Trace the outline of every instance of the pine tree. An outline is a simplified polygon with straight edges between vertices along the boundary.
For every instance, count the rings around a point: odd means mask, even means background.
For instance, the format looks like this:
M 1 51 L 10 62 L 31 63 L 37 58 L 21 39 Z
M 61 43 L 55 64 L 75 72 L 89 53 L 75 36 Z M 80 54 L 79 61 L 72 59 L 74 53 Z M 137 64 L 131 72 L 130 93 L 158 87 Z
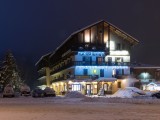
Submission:
M 18 68 L 14 57 L 11 51 L 8 51 L 2 64 L 1 71 L 0 70 L 0 75 L 1 79 L 0 84 L 4 87 L 8 84 L 14 85 L 12 86 L 16 89 L 20 89 L 19 88 L 22 83 L 21 77 L 20 77 Z

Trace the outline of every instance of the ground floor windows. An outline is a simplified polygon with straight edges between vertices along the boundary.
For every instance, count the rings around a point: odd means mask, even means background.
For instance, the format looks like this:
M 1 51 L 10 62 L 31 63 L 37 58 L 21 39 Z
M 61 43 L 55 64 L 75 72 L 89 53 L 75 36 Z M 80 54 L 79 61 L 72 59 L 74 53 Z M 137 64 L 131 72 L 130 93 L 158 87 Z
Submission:
M 105 81 L 96 81 L 90 82 L 92 81 L 86 82 L 87 81 L 75 82 L 73 79 L 73 81 L 54 83 L 52 83 L 52 87 L 56 92 L 57 96 L 59 94 L 61 95 L 63 91 L 65 93 L 69 91 L 77 91 L 83 93 L 81 94 L 92 95 L 98 95 L 99 93 L 103 93 L 103 95 L 108 94 L 112 94 L 118 90 L 119 88 L 123 88 L 126 87 L 126 82 L 125 82 L 122 80 L 116 80 L 116 79 L 109 82 Z
M 72 91 L 81 91 L 81 84 L 72 84 Z

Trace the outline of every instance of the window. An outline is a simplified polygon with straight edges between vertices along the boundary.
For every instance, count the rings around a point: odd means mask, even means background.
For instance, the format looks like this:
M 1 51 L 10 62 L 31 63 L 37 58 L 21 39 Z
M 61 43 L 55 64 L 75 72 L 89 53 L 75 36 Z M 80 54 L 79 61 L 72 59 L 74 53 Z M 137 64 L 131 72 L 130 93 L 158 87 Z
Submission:
M 100 77 L 104 77 L 104 69 L 100 69 Z
M 118 88 L 121 88 L 121 82 L 117 82 Z
M 106 43 L 106 47 L 108 47 L 108 25 L 106 24 L 104 24 L 104 43 Z
M 125 50 L 125 44 L 122 44 L 122 50 Z
M 91 61 L 91 57 L 85 56 L 84 58 L 83 56 L 83 61 Z
M 81 84 L 72 84 L 72 91 L 81 91 Z
M 92 60 L 92 58 L 87 56 L 84 56 L 83 59 L 83 65 L 90 65 Z
M 83 43 L 83 37 L 84 39 L 83 35 L 84 36 L 83 32 L 82 32 L 78 34 L 78 39 L 80 43 Z
M 122 69 L 122 75 L 124 75 L 124 69 Z
M 91 29 L 91 43 L 94 43 L 95 45 L 96 41 L 97 31 L 97 27 L 95 26 L 94 25 Z
M 88 30 L 85 30 L 85 43 L 89 43 L 90 41 L 90 29 L 86 29 Z
M 97 57 L 96 60 L 98 65 L 103 64 L 104 60 L 104 57 Z
M 106 83 L 104 83 L 103 86 L 104 91 L 108 91 L 108 89 L 109 85 Z
M 112 77 L 115 77 L 116 73 L 116 69 L 113 69 L 112 72 Z
M 122 60 L 122 58 L 118 57 L 116 58 L 116 62 L 121 62 Z
M 84 69 L 83 72 L 84 75 L 88 75 L 88 69 Z
M 121 44 L 119 43 L 117 43 L 117 50 L 121 50 Z
M 112 65 L 112 57 L 108 57 L 108 65 Z

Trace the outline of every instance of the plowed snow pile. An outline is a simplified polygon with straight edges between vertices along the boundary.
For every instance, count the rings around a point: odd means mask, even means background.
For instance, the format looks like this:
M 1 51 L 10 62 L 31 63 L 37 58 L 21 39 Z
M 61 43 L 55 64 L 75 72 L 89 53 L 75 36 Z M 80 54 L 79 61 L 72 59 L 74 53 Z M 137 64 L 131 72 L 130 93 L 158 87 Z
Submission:
M 145 92 L 135 87 L 127 87 L 123 89 L 120 89 L 115 93 L 111 96 L 113 97 L 117 97 L 124 98 L 131 98 L 142 95 L 145 95 Z
M 70 91 L 72 92 L 68 92 L 65 96 L 67 98 L 85 98 L 86 96 L 77 91 Z

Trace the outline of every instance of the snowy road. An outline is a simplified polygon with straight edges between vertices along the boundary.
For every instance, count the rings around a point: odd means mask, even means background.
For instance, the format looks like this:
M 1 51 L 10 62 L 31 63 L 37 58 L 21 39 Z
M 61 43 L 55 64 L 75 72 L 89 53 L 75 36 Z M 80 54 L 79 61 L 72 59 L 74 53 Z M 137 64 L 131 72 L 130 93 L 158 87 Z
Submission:
M 21 97 L 19 98 L 0 98 L 0 120 L 159 120 L 160 118 L 160 111 L 159 113 L 160 104 L 133 104 L 111 103 L 90 102 L 86 102 L 88 103 L 81 101 L 81 98 L 76 99 L 52 98 L 35 98 L 27 97 L 29 98 Z

